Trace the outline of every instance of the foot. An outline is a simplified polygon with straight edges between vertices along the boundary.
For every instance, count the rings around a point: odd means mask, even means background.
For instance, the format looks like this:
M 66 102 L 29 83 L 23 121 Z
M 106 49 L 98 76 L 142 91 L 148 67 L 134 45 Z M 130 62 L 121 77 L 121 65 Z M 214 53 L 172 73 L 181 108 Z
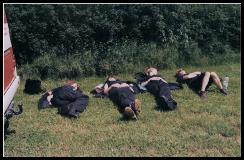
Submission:
M 125 107 L 124 114 L 126 116 L 132 119 L 138 120 L 137 119 L 135 112 L 131 109 L 133 108 L 130 107 Z
M 220 91 L 222 94 L 227 95 L 227 93 L 224 89 L 220 89 Z
M 199 94 L 200 98 L 204 100 L 208 99 L 207 98 L 206 93 L 205 91 L 200 91 Z
M 134 106 L 135 110 L 134 111 L 136 115 L 140 115 L 139 114 L 141 111 L 141 103 L 139 99 L 135 99 Z

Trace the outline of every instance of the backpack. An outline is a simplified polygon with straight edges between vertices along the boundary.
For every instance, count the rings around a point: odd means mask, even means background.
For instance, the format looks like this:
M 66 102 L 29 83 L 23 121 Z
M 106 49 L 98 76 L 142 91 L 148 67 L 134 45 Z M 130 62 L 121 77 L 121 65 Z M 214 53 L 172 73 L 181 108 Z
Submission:
M 146 80 L 147 78 L 148 80 L 148 75 L 146 75 L 146 74 L 142 72 L 139 72 L 135 74 L 134 77 L 137 81 L 137 83 L 140 83 Z
M 35 80 L 29 79 L 27 79 L 25 85 L 24 92 L 30 94 L 35 94 L 39 93 L 43 91 L 41 88 L 41 82 L 42 81 L 38 80 L 33 79 Z

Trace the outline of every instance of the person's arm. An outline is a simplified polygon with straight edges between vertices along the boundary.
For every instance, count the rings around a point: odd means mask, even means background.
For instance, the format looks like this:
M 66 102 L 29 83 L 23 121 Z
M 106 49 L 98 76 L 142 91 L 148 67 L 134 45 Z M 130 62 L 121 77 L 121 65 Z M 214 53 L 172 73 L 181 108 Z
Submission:
M 131 85 L 130 85 L 126 83 L 123 83 L 118 86 L 119 88 L 124 87 L 129 87 L 129 88 L 134 94 L 134 91 Z
M 102 91 L 106 94 L 108 94 L 108 90 L 109 92 L 108 88 L 108 84 L 107 83 L 104 85 L 104 90 Z
M 201 74 L 201 72 L 193 72 L 184 76 L 183 77 L 184 80 L 187 79 L 193 78 L 196 77 L 196 76 Z
M 148 79 L 148 80 L 141 83 L 140 85 L 143 87 L 144 87 L 149 83 L 150 79 Z
M 159 77 L 153 77 L 149 80 L 161 80 L 166 83 L 167 83 L 163 78 Z
M 135 92 L 133 88 L 130 86 L 129 85 L 129 89 L 134 93 Z
M 163 78 L 159 77 L 153 77 L 151 78 L 146 81 L 141 83 L 141 86 L 145 87 L 151 80 L 161 80 L 166 83 L 167 83 Z
M 107 82 L 104 86 L 104 93 L 108 95 L 108 92 L 114 87 L 119 88 L 120 86 L 121 85 L 117 83 L 112 85 L 109 87 L 108 88 Z

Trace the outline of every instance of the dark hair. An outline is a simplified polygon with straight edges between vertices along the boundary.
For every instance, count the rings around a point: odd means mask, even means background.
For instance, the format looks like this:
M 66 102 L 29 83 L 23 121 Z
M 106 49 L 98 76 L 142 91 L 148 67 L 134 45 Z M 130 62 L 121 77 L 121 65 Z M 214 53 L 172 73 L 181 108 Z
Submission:
M 183 79 L 183 75 L 181 76 L 178 74 L 184 69 L 181 68 L 179 69 L 178 69 L 175 75 L 176 79 L 176 82 L 181 83 L 179 84 L 183 84 L 187 82 Z
M 181 68 L 177 70 L 175 76 L 173 77 L 179 77 L 179 73 L 184 69 Z

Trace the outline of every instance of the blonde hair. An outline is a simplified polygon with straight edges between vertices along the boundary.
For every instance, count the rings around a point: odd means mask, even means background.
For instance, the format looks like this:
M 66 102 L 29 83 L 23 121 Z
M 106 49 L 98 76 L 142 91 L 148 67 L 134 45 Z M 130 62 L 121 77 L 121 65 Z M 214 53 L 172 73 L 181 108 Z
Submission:
M 149 75 L 150 75 L 150 72 L 154 72 L 155 76 L 158 72 L 157 69 L 153 67 L 149 67 L 151 68 L 147 68 L 145 71 L 146 74 Z
M 118 78 L 118 77 L 114 75 L 108 75 L 106 79 L 107 81 L 111 78 L 114 78 L 116 81 Z

